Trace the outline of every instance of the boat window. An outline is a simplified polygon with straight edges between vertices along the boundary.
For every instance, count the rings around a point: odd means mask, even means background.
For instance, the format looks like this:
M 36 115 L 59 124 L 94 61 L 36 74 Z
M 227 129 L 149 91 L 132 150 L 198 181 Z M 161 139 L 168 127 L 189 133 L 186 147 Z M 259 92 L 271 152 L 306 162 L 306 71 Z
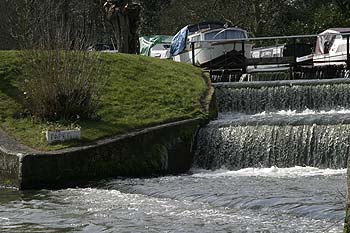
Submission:
M 215 35 L 214 39 L 219 39 L 217 40 L 226 39 L 241 39 L 246 38 L 246 34 L 242 31 L 234 30 L 227 30 L 223 31 Z
M 216 40 L 233 39 L 240 39 L 247 38 L 246 34 L 244 31 L 236 30 L 223 30 L 221 31 L 214 31 L 206 33 L 204 37 L 206 41 L 207 40 Z
M 244 32 L 243 31 L 233 30 L 226 30 L 223 32 L 219 34 L 224 34 L 222 35 L 217 35 L 220 36 L 220 39 L 239 39 L 246 38 L 246 36 Z
M 204 39 L 207 40 L 214 40 L 215 35 L 217 35 L 219 31 L 211 31 L 213 32 L 209 32 L 204 35 Z

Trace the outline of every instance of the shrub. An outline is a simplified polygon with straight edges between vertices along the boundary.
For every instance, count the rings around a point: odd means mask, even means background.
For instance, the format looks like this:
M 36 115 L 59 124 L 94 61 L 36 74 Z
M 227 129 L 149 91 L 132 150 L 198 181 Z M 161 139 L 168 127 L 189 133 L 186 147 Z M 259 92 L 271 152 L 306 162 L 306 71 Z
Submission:
M 27 65 L 25 79 L 23 83 L 24 105 L 31 115 L 38 119 L 51 121 L 58 120 L 75 120 L 80 118 L 91 119 L 97 117 L 97 109 L 99 105 L 99 101 L 101 89 L 106 80 L 104 76 L 106 73 L 97 53 L 93 53 L 80 50 L 43 49 L 27 51 L 24 53 Z

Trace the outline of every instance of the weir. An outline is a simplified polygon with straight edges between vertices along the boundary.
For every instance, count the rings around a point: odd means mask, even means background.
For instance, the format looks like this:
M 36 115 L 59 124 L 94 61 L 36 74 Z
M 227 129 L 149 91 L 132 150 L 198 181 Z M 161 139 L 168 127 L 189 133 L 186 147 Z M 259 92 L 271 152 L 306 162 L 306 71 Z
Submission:
M 313 80 L 256 82 L 215 84 L 216 99 L 219 111 L 219 118 L 201 129 L 198 133 L 194 163 L 197 168 L 214 169 L 224 168 L 232 170 L 250 167 L 268 167 L 275 166 L 280 167 L 309 166 L 321 168 L 346 168 L 350 150 L 350 109 L 350 79 L 333 79 L 331 80 Z
M 281 110 L 293 110 L 302 111 L 306 109 L 319 110 L 333 110 L 345 108 L 350 108 L 350 79 L 333 79 L 331 80 L 312 80 L 257 82 L 235 83 L 222 83 L 214 84 L 219 112 L 240 112 L 252 114 L 265 111 L 270 112 Z
M 349 152 L 350 134 L 350 124 L 322 125 L 249 125 L 221 125 L 213 124 L 201 129 L 198 138 L 199 143 L 196 154 L 196 165 L 203 168 L 210 169 L 218 169 L 224 167 L 228 169 L 233 170 L 250 167 L 268 167 L 275 166 L 280 167 L 309 166 L 323 168 L 345 168 Z

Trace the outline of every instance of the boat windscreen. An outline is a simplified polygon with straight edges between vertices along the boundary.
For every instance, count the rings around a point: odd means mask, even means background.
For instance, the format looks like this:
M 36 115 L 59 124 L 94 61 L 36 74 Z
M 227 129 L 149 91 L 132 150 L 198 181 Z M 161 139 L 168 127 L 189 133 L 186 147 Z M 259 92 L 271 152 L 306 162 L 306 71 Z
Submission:
M 246 34 L 244 31 L 228 29 L 225 29 L 225 30 L 209 32 L 205 34 L 205 40 L 220 40 L 237 39 L 243 39 L 247 38 Z
M 318 54 L 328 54 L 330 49 L 333 45 L 334 42 L 336 38 L 336 35 L 332 34 L 326 34 L 318 36 L 317 40 L 316 45 L 315 53 Z

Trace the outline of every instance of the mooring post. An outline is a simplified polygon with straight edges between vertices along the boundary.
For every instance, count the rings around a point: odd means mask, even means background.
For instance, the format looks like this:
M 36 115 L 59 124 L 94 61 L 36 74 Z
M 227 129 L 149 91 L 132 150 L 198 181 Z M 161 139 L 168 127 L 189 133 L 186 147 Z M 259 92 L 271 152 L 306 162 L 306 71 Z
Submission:
M 192 56 L 192 65 L 195 66 L 195 42 L 191 42 Z
M 350 36 L 348 33 L 347 38 L 347 59 L 346 63 L 347 65 L 347 69 L 349 69 L 350 67 L 350 53 L 349 50 L 350 52 L 349 43 L 350 45 L 349 40 L 349 36 Z

